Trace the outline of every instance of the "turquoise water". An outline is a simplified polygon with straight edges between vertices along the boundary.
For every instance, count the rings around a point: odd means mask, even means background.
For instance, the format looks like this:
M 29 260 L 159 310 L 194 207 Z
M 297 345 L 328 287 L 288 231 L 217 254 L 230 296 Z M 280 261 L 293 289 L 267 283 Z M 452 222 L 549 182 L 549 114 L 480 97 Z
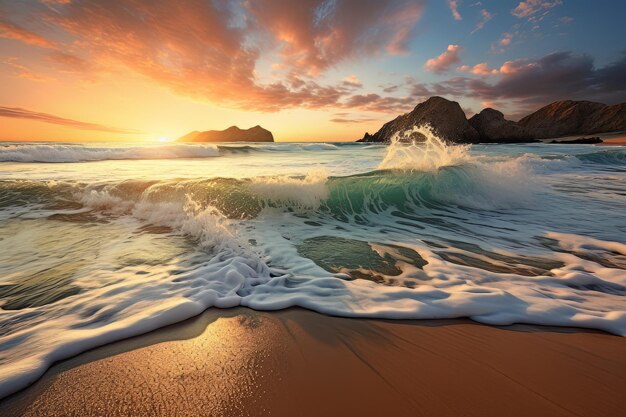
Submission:
M 298 306 L 329 314 L 352 317 L 411 318 L 421 319 L 465 317 L 487 324 L 529 323 L 593 328 L 626 335 L 626 152 L 625 148 L 563 145 L 475 145 L 471 147 L 447 147 L 431 134 L 426 144 L 402 145 L 303 143 L 133 146 L 109 144 L 0 144 L 0 396 L 5 396 L 37 379 L 52 362 L 109 342 L 151 330 L 194 316 L 207 308 L 241 306 L 269 310 Z

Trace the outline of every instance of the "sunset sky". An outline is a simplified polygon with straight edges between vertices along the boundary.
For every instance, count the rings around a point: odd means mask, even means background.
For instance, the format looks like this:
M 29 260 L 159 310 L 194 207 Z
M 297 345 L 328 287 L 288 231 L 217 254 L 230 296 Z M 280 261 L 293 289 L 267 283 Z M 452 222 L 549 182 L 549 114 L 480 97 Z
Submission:
M 569 98 L 615 103 L 626 101 L 626 2 L 571 0 L 484 1 L 461 0 L 399 1 L 358 0 L 260 1 L 70 0 L 0 0 L 0 140 L 118 141 L 156 141 L 162 138 L 174 139 L 193 130 L 224 129 L 234 124 L 244 129 L 258 124 L 272 131 L 277 141 L 314 141 L 355 140 L 434 94 L 459 101 L 468 115 L 493 105 L 514 120 L 551 101 Z

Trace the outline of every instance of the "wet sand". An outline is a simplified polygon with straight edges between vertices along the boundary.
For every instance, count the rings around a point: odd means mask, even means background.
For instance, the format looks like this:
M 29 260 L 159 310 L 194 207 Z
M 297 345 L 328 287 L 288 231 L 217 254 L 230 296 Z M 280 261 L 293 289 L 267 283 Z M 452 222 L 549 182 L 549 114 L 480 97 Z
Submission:
M 597 146 L 626 146 L 626 136 L 621 136 L 623 137 L 615 137 L 603 138 L 603 143 L 598 144 Z
M 336 318 L 298 309 L 273 312 L 260 312 L 239 308 L 228 310 L 212 309 L 194 319 L 147 334 L 99 348 L 53 366 L 36 384 L 0 402 L 0 416 L 265 416 L 558 416 L 620 416 L 626 407 L 626 339 L 594 331 L 533 326 L 490 327 L 465 320 L 424 321 L 391 321 Z

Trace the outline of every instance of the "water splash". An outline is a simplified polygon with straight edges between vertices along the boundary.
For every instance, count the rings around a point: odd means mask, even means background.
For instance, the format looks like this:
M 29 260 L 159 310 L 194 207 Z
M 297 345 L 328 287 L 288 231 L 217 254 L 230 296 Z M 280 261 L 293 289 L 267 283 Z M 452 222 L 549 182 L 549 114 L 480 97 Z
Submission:
M 442 167 L 459 165 L 470 161 L 469 149 L 469 145 L 449 145 L 434 132 L 433 128 L 429 125 L 420 125 L 404 131 L 395 133 L 392 137 L 385 156 L 383 160 L 377 168 L 382 169 L 403 170 L 418 171 L 435 171 Z M 425 142 L 416 142 L 412 139 L 415 135 L 425 137 Z M 407 144 L 407 140 L 411 141 Z

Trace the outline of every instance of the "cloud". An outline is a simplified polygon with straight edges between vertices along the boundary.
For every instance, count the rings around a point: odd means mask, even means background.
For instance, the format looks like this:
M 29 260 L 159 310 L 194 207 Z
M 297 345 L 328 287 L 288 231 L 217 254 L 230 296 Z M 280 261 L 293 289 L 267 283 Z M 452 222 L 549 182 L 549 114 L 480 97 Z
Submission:
M 425 65 L 425 69 L 437 73 L 443 73 L 447 71 L 451 66 L 460 62 L 459 54 L 462 49 L 462 47 L 458 45 L 449 44 L 447 50 L 435 58 L 432 58 L 427 61 Z
M 514 36 L 510 33 L 504 33 L 502 36 L 502 37 L 498 42 L 499 45 L 503 46 L 507 46 L 511 44 L 513 37 Z
M 378 120 L 380 119 L 359 115 L 355 115 L 348 113 L 337 113 L 329 120 L 334 123 L 349 124 L 364 123 Z
M 511 11 L 511 14 L 519 18 L 526 18 L 535 14 L 540 11 L 555 7 L 562 4 L 562 0 L 555 0 L 551 1 L 547 0 L 528 0 L 522 1 Z
M 488 67 L 487 63 L 479 63 L 472 67 L 465 65 L 458 67 L 457 70 L 462 71 L 468 71 L 472 73 L 472 74 L 484 76 L 487 75 L 495 75 L 499 74 L 499 69 L 492 69 Z
M 346 86 L 351 87 L 359 88 L 363 86 L 362 82 L 360 81 L 356 75 L 349 75 L 342 80 L 342 84 Z
M 363 60 L 383 54 L 406 54 L 416 24 L 422 14 L 425 0 L 359 1 L 358 8 L 351 2 L 327 0 L 310 0 L 299 2 L 287 2 L 276 0 L 235 2 L 183 0 L 174 2 L 166 0 L 92 0 L 88 1 L 51 1 L 56 4 L 25 3 L 19 12 L 24 21 L 44 21 L 49 33 L 54 33 L 57 43 L 4 21 L 1 33 L 29 44 L 57 49 L 47 57 L 65 70 L 80 73 L 86 79 L 96 79 L 99 72 L 112 71 L 131 71 L 178 94 L 228 107 L 257 111 L 275 111 L 292 107 L 316 108 L 329 107 L 344 107 L 355 86 L 340 81 L 330 84 L 320 81 L 324 73 L 346 61 Z M 267 57 L 281 70 L 264 80 L 256 70 L 259 61 Z
M 453 18 L 458 21 L 462 20 L 462 17 L 459 12 L 458 9 L 460 2 L 459 0 L 448 0 L 448 5 L 451 11 Z
M 365 111 L 380 112 L 389 113 L 403 111 L 413 108 L 415 105 L 415 98 L 411 96 L 401 97 L 383 96 L 373 93 L 368 94 L 363 94 L 350 96 L 342 106 L 346 108 L 357 109 Z
M 3 63 L 11 68 L 16 76 L 20 78 L 31 80 L 31 81 L 42 82 L 51 80 L 51 78 L 44 75 L 33 72 L 30 68 L 18 62 L 18 58 L 14 57 L 10 57 L 3 60 Z
M 46 38 L 15 24 L 8 21 L 0 17 L 0 38 L 13 39 L 27 44 L 45 48 L 52 49 L 56 47 L 54 42 Z
M 398 91 L 398 90 L 401 86 L 402 85 L 394 84 L 388 84 L 384 85 L 380 85 L 379 87 L 381 88 L 383 92 L 388 93 L 392 93 Z
M 595 100 L 614 103 L 626 101 L 626 55 L 602 68 L 595 68 L 592 57 L 585 55 L 576 55 L 571 52 L 556 52 L 535 60 L 529 59 L 523 59 L 505 62 L 500 69 L 501 79 L 493 85 L 481 79 L 466 80 L 467 96 L 479 98 L 485 100 L 517 100 L 524 104 L 533 106 L 563 99 L 578 99 Z
M 485 9 L 480 10 L 481 18 L 481 19 L 477 24 L 472 32 L 471 31 L 472 34 L 483 29 L 487 22 L 489 22 L 495 16 Z
M 452 77 L 450 79 L 433 84 L 428 87 L 429 91 L 431 91 L 431 95 L 449 96 L 456 97 L 462 97 L 467 95 L 468 91 L 468 83 L 471 79 L 467 77 Z
M 407 52 L 407 44 L 414 26 L 421 16 L 424 5 L 424 1 L 397 1 L 383 2 L 375 0 L 367 0 L 359 1 L 358 6 L 351 2 L 323 1 L 285 2 L 281 0 L 269 0 L 262 2 L 248 2 L 246 7 L 250 18 L 261 28 L 270 32 L 272 41 L 278 49 L 284 62 L 300 73 L 315 76 L 344 59 L 376 54 L 383 50 L 391 54 L 402 54 Z
M 48 57 L 51 61 L 61 65 L 65 70 L 71 72 L 84 73 L 91 69 L 90 63 L 86 60 L 79 57 L 78 56 L 63 52 L 56 51 L 49 54 Z
M 568 16 L 563 16 L 558 19 L 558 21 L 562 24 L 568 24 L 575 20 L 573 19 L 575 18 Z
M 142 133 L 136 130 L 124 129 L 97 124 L 68 119 L 45 113 L 36 112 L 19 108 L 7 107 L 0 106 L 0 117 L 16 118 L 25 119 L 66 126 L 84 130 L 90 130 L 107 132 L 121 134 L 133 134 Z
M 435 83 L 420 83 L 412 78 L 406 79 L 405 87 L 411 90 L 407 104 L 396 103 L 399 109 L 412 105 L 430 96 L 437 95 L 458 99 L 466 98 L 492 104 L 501 109 L 506 102 L 507 107 L 516 110 L 510 117 L 520 117 L 550 102 L 567 99 L 582 100 L 593 100 L 610 104 L 626 102 L 626 53 L 610 64 L 599 68 L 595 67 L 593 59 L 587 55 L 578 55 L 568 51 L 547 54 L 537 59 L 522 59 L 506 61 L 498 68 L 490 68 L 485 62 L 473 66 L 463 65 L 456 69 L 478 75 L 482 77 L 457 76 Z M 369 106 L 381 102 L 382 97 L 361 96 L 361 100 L 370 100 Z

